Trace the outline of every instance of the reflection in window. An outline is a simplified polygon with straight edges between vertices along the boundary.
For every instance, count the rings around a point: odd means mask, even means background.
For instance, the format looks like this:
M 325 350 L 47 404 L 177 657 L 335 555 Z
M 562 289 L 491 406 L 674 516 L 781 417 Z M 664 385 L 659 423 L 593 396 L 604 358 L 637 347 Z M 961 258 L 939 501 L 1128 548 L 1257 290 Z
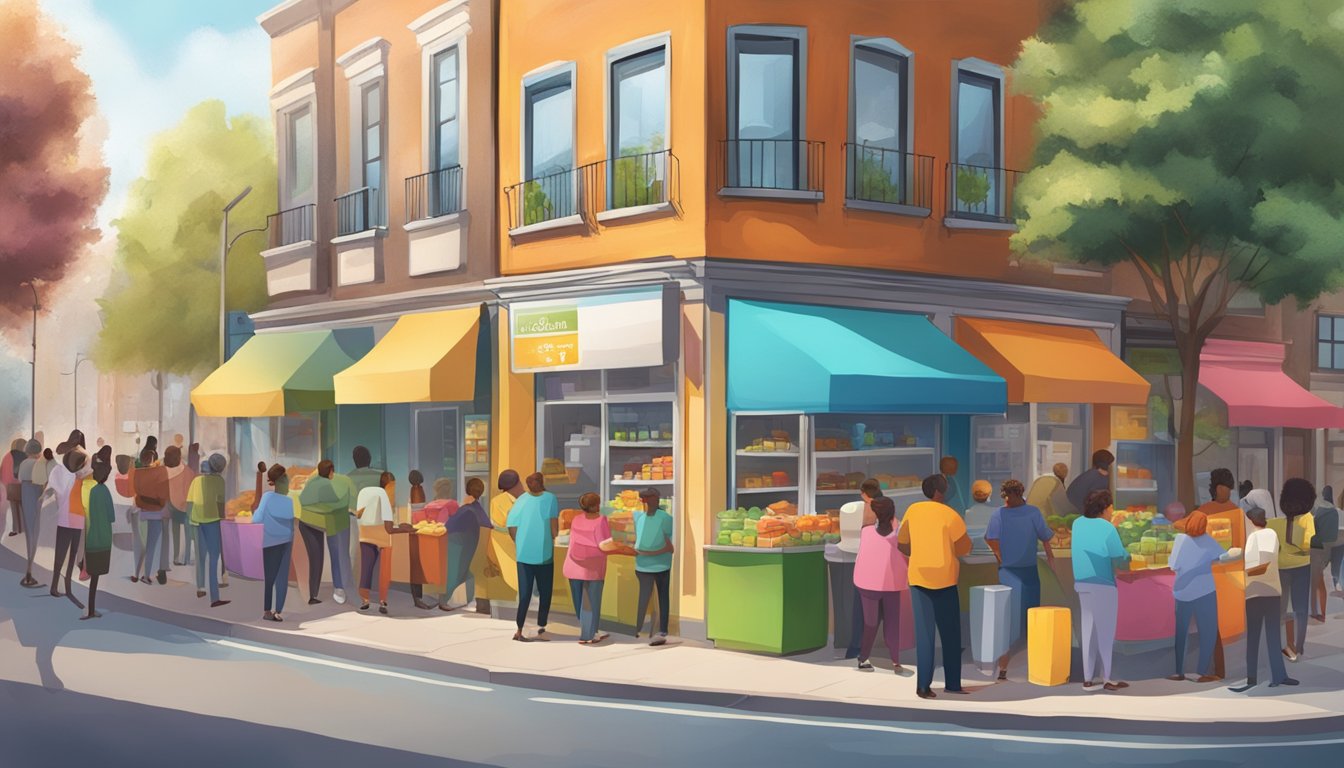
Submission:
M 313 125 L 311 108 L 306 106 L 293 112 L 288 116 L 287 137 L 288 141 L 286 174 L 287 180 L 288 207 L 302 203 L 309 199 L 313 190 Z
M 434 101 L 432 130 L 434 143 L 433 154 L 436 170 L 453 167 L 459 164 L 458 83 L 458 49 L 453 47 L 439 53 L 434 57 L 433 65 L 435 88 L 432 95 Z
M 800 39 L 747 34 L 737 34 L 733 39 L 736 81 L 732 84 L 736 118 L 730 129 L 734 146 L 730 147 L 730 169 L 737 178 L 729 178 L 729 186 L 796 188 L 799 154 L 796 141 L 801 135 L 799 50 Z
M 956 165 L 953 180 L 956 211 L 993 217 L 1001 216 L 1001 190 L 1000 80 L 961 69 L 958 73 L 957 90 Z
M 524 140 L 524 176 L 526 183 L 523 193 L 523 219 L 525 224 L 532 224 L 572 215 L 577 212 L 577 190 L 572 170 L 574 166 L 574 103 L 573 84 L 569 71 L 527 85 L 525 89 Z
M 905 57 L 885 48 L 870 44 L 855 45 L 853 54 L 852 151 L 849 157 L 849 198 L 891 203 L 903 203 L 902 182 L 905 177 L 906 95 L 907 61 Z
M 1344 316 L 1337 316 L 1322 314 L 1318 316 L 1318 345 L 1317 368 L 1327 370 L 1344 370 Z
M 383 137 L 382 88 L 381 81 L 375 81 L 363 87 L 361 94 L 363 114 L 362 131 L 363 186 L 370 190 L 370 217 L 373 223 L 382 223 L 381 212 L 383 208 Z
M 664 200 L 665 156 L 660 154 L 666 147 L 667 125 L 667 76 L 665 48 L 660 47 L 612 62 L 611 150 L 614 157 L 610 182 L 611 207 L 617 208 L 650 204 Z

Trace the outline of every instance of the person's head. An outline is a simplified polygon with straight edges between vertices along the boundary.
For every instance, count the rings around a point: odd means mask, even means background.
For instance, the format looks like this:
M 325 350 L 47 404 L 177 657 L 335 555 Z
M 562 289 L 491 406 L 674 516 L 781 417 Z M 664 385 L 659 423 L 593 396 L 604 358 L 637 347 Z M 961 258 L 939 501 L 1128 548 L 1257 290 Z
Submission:
M 880 482 L 873 478 L 868 478 L 863 481 L 860 486 L 860 493 L 865 502 L 871 503 L 872 500 L 882 497 L 883 493 Z
M 144 444 L 145 447 L 155 451 L 157 456 L 157 451 L 158 441 L 157 437 L 150 435 L 152 436 L 147 437 Z
M 1091 465 L 1093 469 L 1104 472 L 1108 472 L 1115 461 L 1114 455 L 1108 450 L 1101 449 L 1094 452 L 1091 458 Z
M 958 460 L 952 456 L 943 456 L 939 465 L 941 474 L 948 476 L 952 476 L 957 474 L 959 467 Z
M 1229 501 L 1235 482 L 1231 469 L 1223 468 L 1216 468 L 1210 474 L 1209 492 L 1212 500 L 1222 503 Z
M 49 462 L 54 460 L 53 452 L 51 448 L 48 448 L 43 451 L 43 458 Z
M 1053 473 L 1062 483 L 1067 477 L 1069 469 L 1068 465 L 1063 463 L 1056 463 L 1053 467 Z
M 433 484 L 433 492 L 435 500 L 447 500 L 453 498 L 454 485 L 451 478 L 443 477 L 435 480 Z M 470 483 L 468 483 L 468 492 L 470 495 Z M 479 499 L 479 494 L 474 495 Z
M 1238 487 L 1238 496 L 1242 499 L 1246 499 L 1254 488 L 1253 483 L 1249 480 L 1243 480 Z
M 888 536 L 892 532 L 895 513 L 894 501 L 888 497 L 879 497 L 873 501 L 872 506 L 873 512 L 877 520 L 877 532 L 883 536 Z
M 485 494 L 485 485 L 481 478 L 477 477 L 470 477 L 466 482 L 465 487 L 467 495 L 473 499 L 479 499 Z M 451 493 L 451 482 L 449 487 Z
M 206 466 L 210 473 L 218 475 L 223 473 L 227 465 L 227 459 L 221 454 L 217 453 L 213 453 L 206 462 Z
M 1334 493 L 1332 485 L 1326 485 L 1322 490 L 1322 499 L 1326 505 L 1334 505 Z
M 595 493 L 589 492 L 582 495 L 579 499 L 579 507 L 586 513 L 592 514 L 600 511 L 601 498 Z
M 106 445 L 104 438 L 98 437 L 96 441 L 96 446 L 100 449 Z
M 992 494 L 992 485 L 986 480 L 981 479 L 973 482 L 971 488 L 972 499 L 977 503 L 986 503 Z
M 198 465 L 200 457 L 200 448 L 199 443 L 192 443 L 187 450 L 187 461 L 188 465 L 194 468 Z
M 413 486 L 419 486 L 423 485 L 424 479 L 423 474 L 418 470 L 411 470 L 408 474 L 408 482 Z
M 1247 507 L 1257 506 L 1265 510 L 1268 517 L 1273 517 L 1277 516 L 1277 507 L 1274 498 L 1269 490 L 1264 488 L 1253 488 L 1244 497 Z
M 395 480 L 394 476 L 391 472 L 385 471 L 380 474 L 379 481 L 379 487 L 386 489 L 393 484 Z
M 1182 522 L 1183 531 L 1189 536 L 1194 537 L 1204 536 L 1207 532 L 1208 526 L 1208 516 L 1199 510 L 1195 510 L 1187 515 Z
M 1256 528 L 1261 529 L 1267 525 L 1265 510 L 1257 506 L 1253 506 L 1245 512 L 1247 517 Z
M 1178 501 L 1174 501 L 1167 504 L 1163 512 L 1164 517 L 1171 523 L 1176 523 L 1186 517 L 1187 510 L 1184 504 Z
M 25 455 L 34 458 L 42 454 L 42 445 L 37 439 L 31 439 L 25 442 L 24 449 Z
M 85 439 L 83 433 L 77 429 L 72 431 L 66 441 L 59 444 L 56 448 L 56 455 L 64 455 L 76 449 L 83 449 L 85 446 Z
M 112 457 L 112 447 L 109 445 L 103 445 L 94 455 L 94 459 L 111 465 Z
M 175 433 L 173 437 L 173 445 L 181 450 L 185 445 L 185 437 L 180 433 Z
M 1292 478 L 1285 481 L 1280 496 L 1279 508 L 1286 518 L 1291 518 L 1311 512 L 1317 498 L 1314 486 L 1308 481 L 1302 478 Z
M 371 453 L 367 447 L 359 445 L 352 450 L 352 459 L 356 468 L 368 468 L 371 464 Z
M 283 465 L 277 464 L 272 464 L 267 471 L 266 474 L 268 484 L 273 487 L 276 493 L 283 494 L 288 493 L 289 482 L 286 469 Z
M 931 500 L 941 502 L 946 494 L 948 488 L 947 477 L 942 474 L 934 474 L 925 478 L 922 483 L 922 490 L 925 497 Z
M 516 497 L 522 494 L 519 488 L 521 484 L 519 473 L 512 469 L 506 469 L 500 473 L 497 479 L 497 489 L 501 491 L 509 492 Z
M 80 451 L 70 451 L 62 457 L 63 464 L 68 471 L 72 473 L 76 473 L 83 469 L 87 460 L 87 455 Z
M 323 459 L 317 464 L 317 472 L 320 477 L 330 479 L 334 472 L 334 464 L 331 460 Z
M 526 488 L 528 492 L 535 495 L 539 495 L 545 491 L 544 476 L 540 473 L 532 473 L 526 479 Z
M 101 484 L 105 483 L 111 473 L 111 466 L 108 462 L 100 460 L 95 460 L 92 469 L 92 476 L 96 483 Z
M 1014 479 L 1008 479 L 1001 486 L 1001 495 L 1008 506 L 1013 507 L 1020 506 L 1025 504 L 1025 487 L 1021 481 Z
M 1110 491 L 1103 489 L 1090 492 L 1085 500 L 1083 513 L 1085 517 L 1092 518 L 1099 518 L 1103 516 L 1108 508 L 1112 506 L 1112 497 Z
M 140 454 L 140 462 L 142 466 L 147 467 L 153 464 L 158 459 L 156 452 L 153 448 L 147 445 L 142 450 Z
M 182 460 L 181 448 L 176 445 L 170 445 L 165 450 L 163 460 L 163 465 L 169 468 L 174 468 L 180 465 Z
M 651 514 L 659 508 L 661 500 L 661 493 L 655 488 L 651 487 L 647 487 L 640 492 L 641 501 L 646 511 Z
M 27 442 L 24 438 L 19 437 L 14 439 L 11 443 L 10 450 L 13 452 L 24 452 L 25 446 Z

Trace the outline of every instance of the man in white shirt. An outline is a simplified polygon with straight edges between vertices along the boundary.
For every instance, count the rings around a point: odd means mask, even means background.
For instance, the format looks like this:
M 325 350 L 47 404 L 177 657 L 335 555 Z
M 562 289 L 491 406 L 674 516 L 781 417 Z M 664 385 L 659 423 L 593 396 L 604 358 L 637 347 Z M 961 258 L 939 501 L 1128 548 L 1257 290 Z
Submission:
M 1245 513 L 1255 529 L 1246 539 L 1244 558 L 1247 579 L 1246 588 L 1246 620 L 1247 682 L 1243 685 L 1231 689 L 1235 692 L 1246 692 L 1257 685 L 1257 666 L 1261 632 L 1265 637 L 1271 672 L 1270 688 L 1281 685 L 1296 686 L 1298 681 L 1287 676 L 1281 648 L 1281 589 L 1278 570 L 1278 561 L 1280 544 L 1277 533 L 1267 527 L 1265 510 L 1255 505 Z

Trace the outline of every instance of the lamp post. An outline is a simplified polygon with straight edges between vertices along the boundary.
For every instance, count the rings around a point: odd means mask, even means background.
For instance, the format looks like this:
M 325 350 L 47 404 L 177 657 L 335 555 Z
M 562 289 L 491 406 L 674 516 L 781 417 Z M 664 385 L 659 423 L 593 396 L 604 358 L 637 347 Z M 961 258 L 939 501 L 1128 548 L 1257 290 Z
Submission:
M 32 319 L 32 347 L 30 403 L 30 437 L 36 434 L 35 423 L 36 401 L 36 371 L 37 349 L 37 316 L 40 309 L 40 302 L 34 281 L 26 281 L 20 284 L 25 285 L 31 289 L 33 294 Z
M 223 364 L 225 360 L 226 318 L 226 271 L 228 251 L 232 244 L 228 238 L 228 221 L 230 211 L 237 205 L 253 190 L 250 184 L 223 208 L 223 216 L 221 228 L 220 253 L 219 320 L 219 365 Z
M 74 369 L 70 372 L 62 372 L 62 375 L 69 375 L 73 376 L 74 393 L 73 394 L 74 418 L 73 418 L 75 429 L 79 429 L 78 391 L 78 374 L 80 365 L 84 362 L 89 362 L 90 358 L 86 357 L 82 352 L 76 354 Z

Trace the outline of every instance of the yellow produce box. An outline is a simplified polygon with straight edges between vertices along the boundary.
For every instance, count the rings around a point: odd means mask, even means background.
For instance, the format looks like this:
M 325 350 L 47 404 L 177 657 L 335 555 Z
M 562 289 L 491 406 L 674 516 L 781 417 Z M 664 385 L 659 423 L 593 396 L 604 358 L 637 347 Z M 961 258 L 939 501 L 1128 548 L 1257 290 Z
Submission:
M 1027 619 L 1029 680 L 1033 684 L 1045 686 L 1059 686 L 1067 683 L 1070 677 L 1072 644 L 1070 609 L 1062 607 L 1038 607 L 1029 610 Z

